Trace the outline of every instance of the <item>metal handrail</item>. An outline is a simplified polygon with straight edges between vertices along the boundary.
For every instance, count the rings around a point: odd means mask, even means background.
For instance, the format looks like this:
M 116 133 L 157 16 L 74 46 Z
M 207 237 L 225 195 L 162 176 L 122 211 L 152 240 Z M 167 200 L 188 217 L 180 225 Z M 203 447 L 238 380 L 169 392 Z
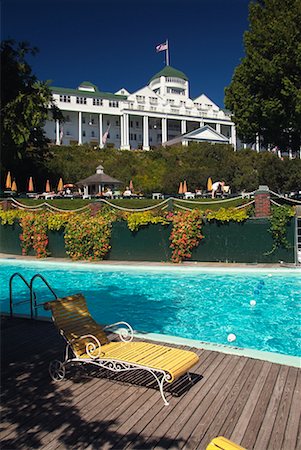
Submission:
M 37 305 L 36 298 L 36 297 L 33 290 L 33 283 L 36 278 L 40 278 L 48 288 L 54 296 L 56 300 L 58 297 L 55 292 L 51 287 L 45 278 L 40 274 L 36 274 L 31 278 L 30 285 L 30 292 L 31 308 L 34 302 L 34 306 L 35 316 L 37 316 L 37 308 L 40 306 L 44 305 L 44 303 L 38 304 Z
M 31 299 L 22 301 L 15 303 L 15 305 L 17 305 L 30 302 L 30 312 L 31 318 L 33 318 L 33 314 L 32 301 L 33 298 L 36 299 L 36 294 L 31 292 L 31 286 L 27 281 L 22 274 L 16 272 L 10 277 L 9 284 L 9 291 L 10 311 L 10 317 L 14 316 L 13 315 L 13 307 L 12 288 L 12 283 L 14 278 L 18 276 L 25 284 L 29 289 L 30 291 L 30 298 Z

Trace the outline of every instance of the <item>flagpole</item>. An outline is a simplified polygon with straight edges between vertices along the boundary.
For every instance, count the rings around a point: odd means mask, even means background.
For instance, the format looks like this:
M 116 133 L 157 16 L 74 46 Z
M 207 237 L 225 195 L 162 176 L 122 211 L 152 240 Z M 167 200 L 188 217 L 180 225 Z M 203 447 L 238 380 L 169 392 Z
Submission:
M 166 40 L 166 46 L 167 44 L 166 53 L 166 65 L 169 66 L 169 43 L 167 38 Z

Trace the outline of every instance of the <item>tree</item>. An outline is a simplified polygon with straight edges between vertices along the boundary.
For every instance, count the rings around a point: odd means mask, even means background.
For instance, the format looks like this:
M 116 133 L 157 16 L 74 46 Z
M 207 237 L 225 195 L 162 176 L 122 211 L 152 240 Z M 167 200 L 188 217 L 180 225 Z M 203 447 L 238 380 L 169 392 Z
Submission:
M 29 168 L 33 165 L 37 166 L 43 159 L 48 150 L 48 141 L 43 128 L 50 109 L 54 118 L 62 119 L 61 111 L 53 104 L 52 95 L 47 82 L 42 82 L 37 79 L 25 57 L 37 54 L 37 49 L 29 46 L 26 42 L 17 43 L 12 40 L 6 40 L 1 43 L 1 157 L 3 170 L 11 170 L 16 175 L 24 174 L 24 168 Z
M 233 113 L 233 119 L 237 127 L 238 135 L 246 142 L 254 142 L 257 133 L 265 145 L 270 144 L 277 146 L 281 149 L 291 149 L 296 152 L 300 149 L 301 139 L 301 0 L 261 0 L 257 2 L 251 2 L 249 10 L 250 29 L 244 33 L 245 56 L 235 71 L 230 85 L 225 89 L 225 104 Z

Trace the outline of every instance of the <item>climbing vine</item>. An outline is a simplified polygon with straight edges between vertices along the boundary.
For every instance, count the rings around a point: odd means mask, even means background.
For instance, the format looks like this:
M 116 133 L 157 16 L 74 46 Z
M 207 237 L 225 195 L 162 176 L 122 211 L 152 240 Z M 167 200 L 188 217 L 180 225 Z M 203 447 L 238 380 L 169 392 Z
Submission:
M 278 248 L 285 248 L 287 249 L 291 247 L 287 239 L 286 234 L 287 230 L 287 226 L 291 218 L 295 215 L 295 211 L 293 207 L 286 206 L 282 206 L 278 207 L 273 206 L 271 209 L 271 215 L 269 220 L 270 222 L 270 226 L 269 231 L 272 235 L 274 242 L 271 250 L 265 253 L 267 255 L 271 254 Z
M 197 210 L 186 212 L 178 212 L 170 216 L 173 226 L 170 238 L 171 243 L 170 247 L 173 249 L 171 258 L 172 262 L 179 263 L 186 259 L 191 258 L 193 248 L 197 247 L 200 241 L 203 237 L 202 232 L 201 234 L 202 218 L 201 211 Z

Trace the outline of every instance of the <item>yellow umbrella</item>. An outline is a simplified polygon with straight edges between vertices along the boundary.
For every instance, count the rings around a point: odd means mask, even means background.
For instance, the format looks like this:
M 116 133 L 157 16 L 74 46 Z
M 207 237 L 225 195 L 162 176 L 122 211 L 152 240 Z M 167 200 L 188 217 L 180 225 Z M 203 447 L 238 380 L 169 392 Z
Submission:
M 30 177 L 28 185 L 28 192 L 34 192 L 33 180 L 32 177 Z
M 46 182 L 46 185 L 45 192 L 50 192 L 51 191 L 50 187 L 50 183 L 48 179 Z
M 10 171 L 9 171 L 6 178 L 6 182 L 5 185 L 6 189 L 11 189 L 12 184 L 11 180 L 11 176 Z
M 17 192 L 17 187 L 16 182 L 14 179 L 11 187 L 11 189 L 12 191 Z
M 58 191 L 62 191 L 64 187 L 62 178 L 60 178 L 58 183 L 57 190 Z
M 184 180 L 183 187 L 183 193 L 189 192 L 188 191 L 186 180 Z
M 178 193 L 181 194 L 183 194 L 183 184 L 184 183 L 180 182 Z
M 209 177 L 207 183 L 207 190 L 210 191 L 212 190 L 212 181 L 211 177 Z

